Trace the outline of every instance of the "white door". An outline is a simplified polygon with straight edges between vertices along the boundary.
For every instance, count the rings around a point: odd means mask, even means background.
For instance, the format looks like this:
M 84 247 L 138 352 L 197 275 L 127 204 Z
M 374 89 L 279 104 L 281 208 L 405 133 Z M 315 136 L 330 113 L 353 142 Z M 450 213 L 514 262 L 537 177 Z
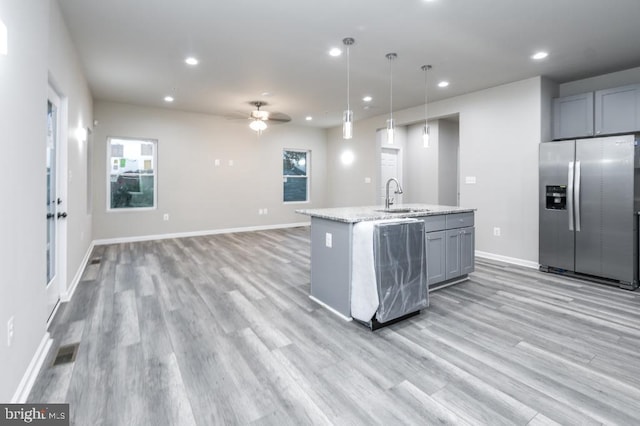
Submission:
M 399 160 L 399 149 L 387 148 L 382 148 L 381 153 L 380 167 L 381 172 L 380 174 L 381 178 L 380 183 L 381 187 L 380 189 L 381 199 L 383 203 L 386 195 L 386 183 L 391 178 L 395 178 L 402 183 L 402 173 Z M 390 196 L 394 198 L 394 204 L 402 204 L 402 195 L 393 193 L 396 189 L 395 183 L 392 183 L 390 187 Z
M 61 224 L 66 219 L 66 214 L 63 210 L 61 185 L 63 181 L 60 177 L 61 173 L 59 161 L 60 154 L 61 104 L 59 96 L 50 88 L 47 103 L 47 130 L 46 153 L 46 203 L 47 207 L 46 216 L 47 226 L 46 251 L 47 275 L 46 279 L 47 313 L 49 317 L 60 300 L 62 278 L 63 272 L 61 251 L 62 251 Z

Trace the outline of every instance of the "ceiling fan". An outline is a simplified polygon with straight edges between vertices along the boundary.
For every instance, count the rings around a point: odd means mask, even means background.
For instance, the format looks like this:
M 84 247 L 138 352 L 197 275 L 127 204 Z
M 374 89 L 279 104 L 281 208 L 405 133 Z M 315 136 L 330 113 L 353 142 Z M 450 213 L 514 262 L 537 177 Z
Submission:
M 250 101 L 249 104 L 255 107 L 255 109 L 251 111 L 249 117 L 244 116 L 251 121 L 249 127 L 260 134 L 264 130 L 267 128 L 267 123 L 272 124 L 279 124 L 291 121 L 291 117 L 285 114 L 277 112 L 272 112 L 261 110 L 261 107 L 269 105 L 268 103 L 263 101 Z M 235 116 L 230 118 L 236 118 Z

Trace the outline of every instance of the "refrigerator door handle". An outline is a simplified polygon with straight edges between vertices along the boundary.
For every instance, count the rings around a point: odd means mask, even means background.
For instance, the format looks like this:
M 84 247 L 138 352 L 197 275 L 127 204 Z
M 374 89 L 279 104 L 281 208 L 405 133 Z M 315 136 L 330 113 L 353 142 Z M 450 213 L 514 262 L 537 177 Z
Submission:
M 574 207 L 575 213 L 575 225 L 576 231 L 581 231 L 581 223 L 580 204 L 581 193 L 580 189 L 581 173 L 580 161 L 576 161 L 575 169 L 575 209 Z
M 574 179 L 573 181 L 574 173 L 574 161 L 570 161 L 568 167 L 567 203 L 567 207 L 569 222 L 569 230 L 572 231 L 574 230 Z

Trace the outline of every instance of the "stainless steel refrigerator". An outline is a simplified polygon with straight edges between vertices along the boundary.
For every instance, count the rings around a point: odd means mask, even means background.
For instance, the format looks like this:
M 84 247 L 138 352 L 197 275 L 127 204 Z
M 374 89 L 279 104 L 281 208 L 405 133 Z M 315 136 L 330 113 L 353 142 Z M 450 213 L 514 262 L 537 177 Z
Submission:
M 583 275 L 588 278 L 608 281 L 628 289 L 638 288 L 638 216 L 640 195 L 638 134 L 541 143 L 539 155 L 539 180 L 540 184 L 539 209 L 539 261 L 541 270 L 551 272 Z

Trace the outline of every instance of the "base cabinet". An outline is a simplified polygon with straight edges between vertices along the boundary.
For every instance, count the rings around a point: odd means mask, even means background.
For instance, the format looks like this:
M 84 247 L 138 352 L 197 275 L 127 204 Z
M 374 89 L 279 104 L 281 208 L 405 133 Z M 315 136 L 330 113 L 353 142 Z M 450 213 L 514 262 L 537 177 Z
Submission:
M 471 227 L 449 230 L 446 231 L 446 275 L 445 279 L 450 279 L 473 272 L 474 268 L 474 228 Z
M 474 271 L 475 260 L 474 225 L 473 213 L 444 215 L 424 218 L 426 234 L 427 282 L 429 286 L 469 274 Z
M 439 231 L 435 232 L 426 232 L 426 249 L 427 271 L 427 284 L 429 285 L 438 283 L 446 280 L 446 231 Z

